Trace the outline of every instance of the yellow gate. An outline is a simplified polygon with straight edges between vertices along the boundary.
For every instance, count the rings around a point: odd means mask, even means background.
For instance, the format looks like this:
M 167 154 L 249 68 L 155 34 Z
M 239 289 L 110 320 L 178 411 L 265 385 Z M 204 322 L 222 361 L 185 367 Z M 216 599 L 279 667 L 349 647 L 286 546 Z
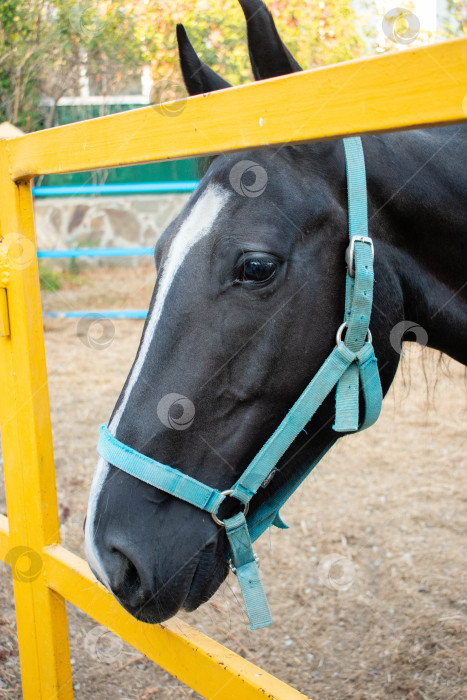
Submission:
M 30 179 L 40 174 L 62 173 L 328 138 L 467 121 L 467 39 L 463 39 L 376 58 L 354 61 L 188 99 L 175 105 L 168 119 L 166 109 L 150 107 L 39 132 L 0 143 L 0 417 L 8 516 L 0 516 L 0 558 L 12 566 L 23 689 L 25 700 L 72 699 L 72 686 L 65 604 L 66 599 L 205 697 L 220 699 L 269 697 L 294 700 L 305 696 L 175 618 L 162 626 L 146 626 L 143 638 L 140 623 L 133 619 L 93 577 L 86 563 L 60 545 L 46 368 Z M 29 572 L 14 571 L 25 558 L 29 561 Z

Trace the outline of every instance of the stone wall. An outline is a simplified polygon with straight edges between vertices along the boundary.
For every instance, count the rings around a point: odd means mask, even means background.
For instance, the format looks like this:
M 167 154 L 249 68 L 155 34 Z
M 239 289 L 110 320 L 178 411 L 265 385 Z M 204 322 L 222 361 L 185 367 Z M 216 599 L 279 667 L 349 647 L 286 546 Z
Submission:
M 188 200 L 190 194 L 169 194 L 165 195 L 137 195 L 37 198 L 34 203 L 37 244 L 39 249 L 56 249 L 86 247 L 111 247 L 152 246 L 167 226 L 175 217 Z

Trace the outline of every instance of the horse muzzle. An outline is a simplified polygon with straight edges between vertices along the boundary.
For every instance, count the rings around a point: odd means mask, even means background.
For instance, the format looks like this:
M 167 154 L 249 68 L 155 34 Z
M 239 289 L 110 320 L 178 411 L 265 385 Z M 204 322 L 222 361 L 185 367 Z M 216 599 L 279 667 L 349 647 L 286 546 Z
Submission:
M 224 529 L 216 525 L 209 514 L 164 494 L 163 499 L 154 498 L 154 489 L 138 482 L 132 477 L 118 473 L 104 485 L 99 498 L 100 503 L 92 523 L 88 514 L 85 530 L 87 558 L 94 575 L 132 616 L 144 622 L 159 623 L 170 618 L 181 609 L 191 612 L 209 599 L 228 575 L 227 544 Z M 115 502 L 123 493 L 137 498 L 138 507 L 132 508 L 104 508 L 104 502 Z M 120 480 L 130 481 L 122 491 Z

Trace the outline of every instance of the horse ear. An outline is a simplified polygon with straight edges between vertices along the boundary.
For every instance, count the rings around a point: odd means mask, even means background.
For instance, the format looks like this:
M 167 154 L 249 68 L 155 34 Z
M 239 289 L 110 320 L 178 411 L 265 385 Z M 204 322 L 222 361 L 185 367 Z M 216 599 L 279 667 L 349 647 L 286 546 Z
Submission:
M 260 80 L 297 72 L 302 70 L 282 41 L 279 35 L 272 16 L 268 9 L 261 0 L 239 0 L 246 19 L 249 54 L 253 73 L 256 80 Z
M 180 62 L 181 69 L 185 85 L 190 96 L 214 91 L 230 87 L 231 85 L 200 60 L 189 40 L 185 29 L 182 24 L 177 24 L 176 30 Z

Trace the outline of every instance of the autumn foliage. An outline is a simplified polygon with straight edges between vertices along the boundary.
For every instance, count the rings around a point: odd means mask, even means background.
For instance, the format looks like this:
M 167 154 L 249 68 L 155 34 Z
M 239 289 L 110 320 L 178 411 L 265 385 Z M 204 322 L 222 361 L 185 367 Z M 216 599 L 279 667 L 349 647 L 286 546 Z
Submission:
M 146 44 L 154 80 L 179 77 L 175 36 L 175 26 L 178 21 L 185 25 L 191 40 L 202 59 L 231 83 L 237 84 L 251 80 L 246 41 L 246 28 L 243 14 L 237 0 L 200 0 L 194 3 L 178 0 L 162 3 L 157 0 L 146 0 L 145 5 L 150 23 L 146 31 Z M 304 69 L 354 58 L 364 53 L 365 44 L 361 36 L 365 23 L 358 18 L 349 0 L 271 0 L 268 4 L 283 39 Z

